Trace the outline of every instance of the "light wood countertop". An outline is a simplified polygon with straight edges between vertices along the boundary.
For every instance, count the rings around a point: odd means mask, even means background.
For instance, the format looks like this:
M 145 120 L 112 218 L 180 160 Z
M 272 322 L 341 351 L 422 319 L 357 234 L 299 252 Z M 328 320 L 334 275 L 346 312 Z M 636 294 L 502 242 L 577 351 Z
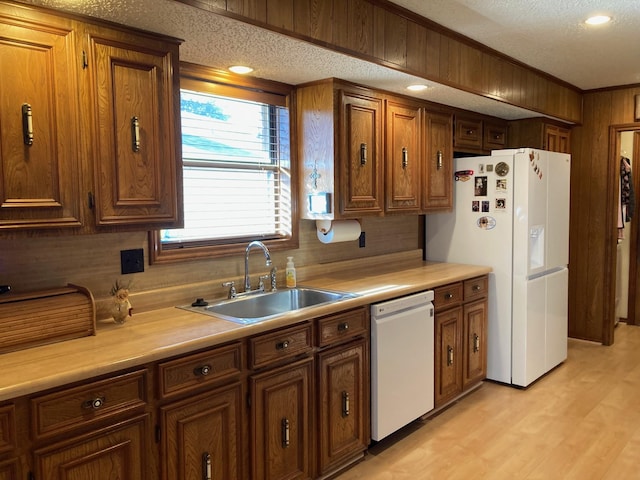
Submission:
M 298 285 L 356 293 L 358 297 L 289 313 L 265 322 L 246 326 L 173 307 L 157 309 L 133 315 L 124 325 L 99 321 L 96 335 L 23 350 L 0 355 L 0 402 L 70 383 L 109 373 L 232 341 L 269 330 L 341 311 L 429 289 L 441 285 L 486 274 L 491 271 L 490 267 L 443 263 L 421 262 L 403 263 L 391 262 L 391 265 L 379 265 L 322 274 Z

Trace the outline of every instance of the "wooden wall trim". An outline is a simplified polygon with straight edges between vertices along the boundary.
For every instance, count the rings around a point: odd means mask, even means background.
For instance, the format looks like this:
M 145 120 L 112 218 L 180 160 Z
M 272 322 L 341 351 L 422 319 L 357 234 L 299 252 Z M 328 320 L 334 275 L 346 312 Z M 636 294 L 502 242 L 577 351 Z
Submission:
M 179 2 L 242 21 L 358 58 L 392 68 L 461 90 L 507 103 L 573 123 L 582 123 L 582 91 L 571 85 L 389 2 L 383 0 L 174 0 Z

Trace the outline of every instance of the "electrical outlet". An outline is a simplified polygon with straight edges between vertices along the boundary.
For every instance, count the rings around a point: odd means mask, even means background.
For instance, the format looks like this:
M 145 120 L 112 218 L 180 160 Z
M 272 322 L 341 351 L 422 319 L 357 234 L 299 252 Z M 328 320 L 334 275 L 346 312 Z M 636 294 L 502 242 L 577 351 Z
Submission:
M 129 274 L 133 273 L 144 272 L 144 256 L 143 249 L 134 249 L 130 250 L 123 250 L 120 252 L 121 256 L 121 274 Z
M 366 241 L 365 232 L 361 232 L 359 239 L 359 248 L 364 248 L 366 243 Z

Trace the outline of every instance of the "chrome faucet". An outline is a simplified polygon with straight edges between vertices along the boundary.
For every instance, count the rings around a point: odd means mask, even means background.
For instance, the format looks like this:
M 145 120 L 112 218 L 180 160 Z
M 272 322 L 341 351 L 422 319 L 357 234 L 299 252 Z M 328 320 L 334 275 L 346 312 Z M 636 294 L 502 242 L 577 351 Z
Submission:
M 253 247 L 259 247 L 263 250 L 266 261 L 266 266 L 271 266 L 271 259 L 270 254 L 268 249 L 262 242 L 258 241 L 251 241 L 247 246 L 245 252 L 245 269 L 244 282 L 245 292 L 249 292 L 251 290 L 251 286 L 249 274 L 249 265 L 248 267 L 249 260 L 249 256 L 250 252 Z

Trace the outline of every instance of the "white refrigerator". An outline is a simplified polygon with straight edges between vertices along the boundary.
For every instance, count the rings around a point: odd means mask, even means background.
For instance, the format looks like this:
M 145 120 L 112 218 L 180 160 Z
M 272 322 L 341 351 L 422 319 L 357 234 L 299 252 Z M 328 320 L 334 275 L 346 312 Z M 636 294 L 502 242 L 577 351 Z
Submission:
M 487 345 L 487 378 L 500 382 L 525 387 L 564 361 L 567 356 L 568 320 L 568 280 L 570 155 L 527 148 L 493 151 L 491 156 L 459 158 L 454 160 L 454 209 L 452 213 L 426 214 L 425 253 L 427 260 L 484 265 L 493 267 L 489 279 L 489 303 Z

